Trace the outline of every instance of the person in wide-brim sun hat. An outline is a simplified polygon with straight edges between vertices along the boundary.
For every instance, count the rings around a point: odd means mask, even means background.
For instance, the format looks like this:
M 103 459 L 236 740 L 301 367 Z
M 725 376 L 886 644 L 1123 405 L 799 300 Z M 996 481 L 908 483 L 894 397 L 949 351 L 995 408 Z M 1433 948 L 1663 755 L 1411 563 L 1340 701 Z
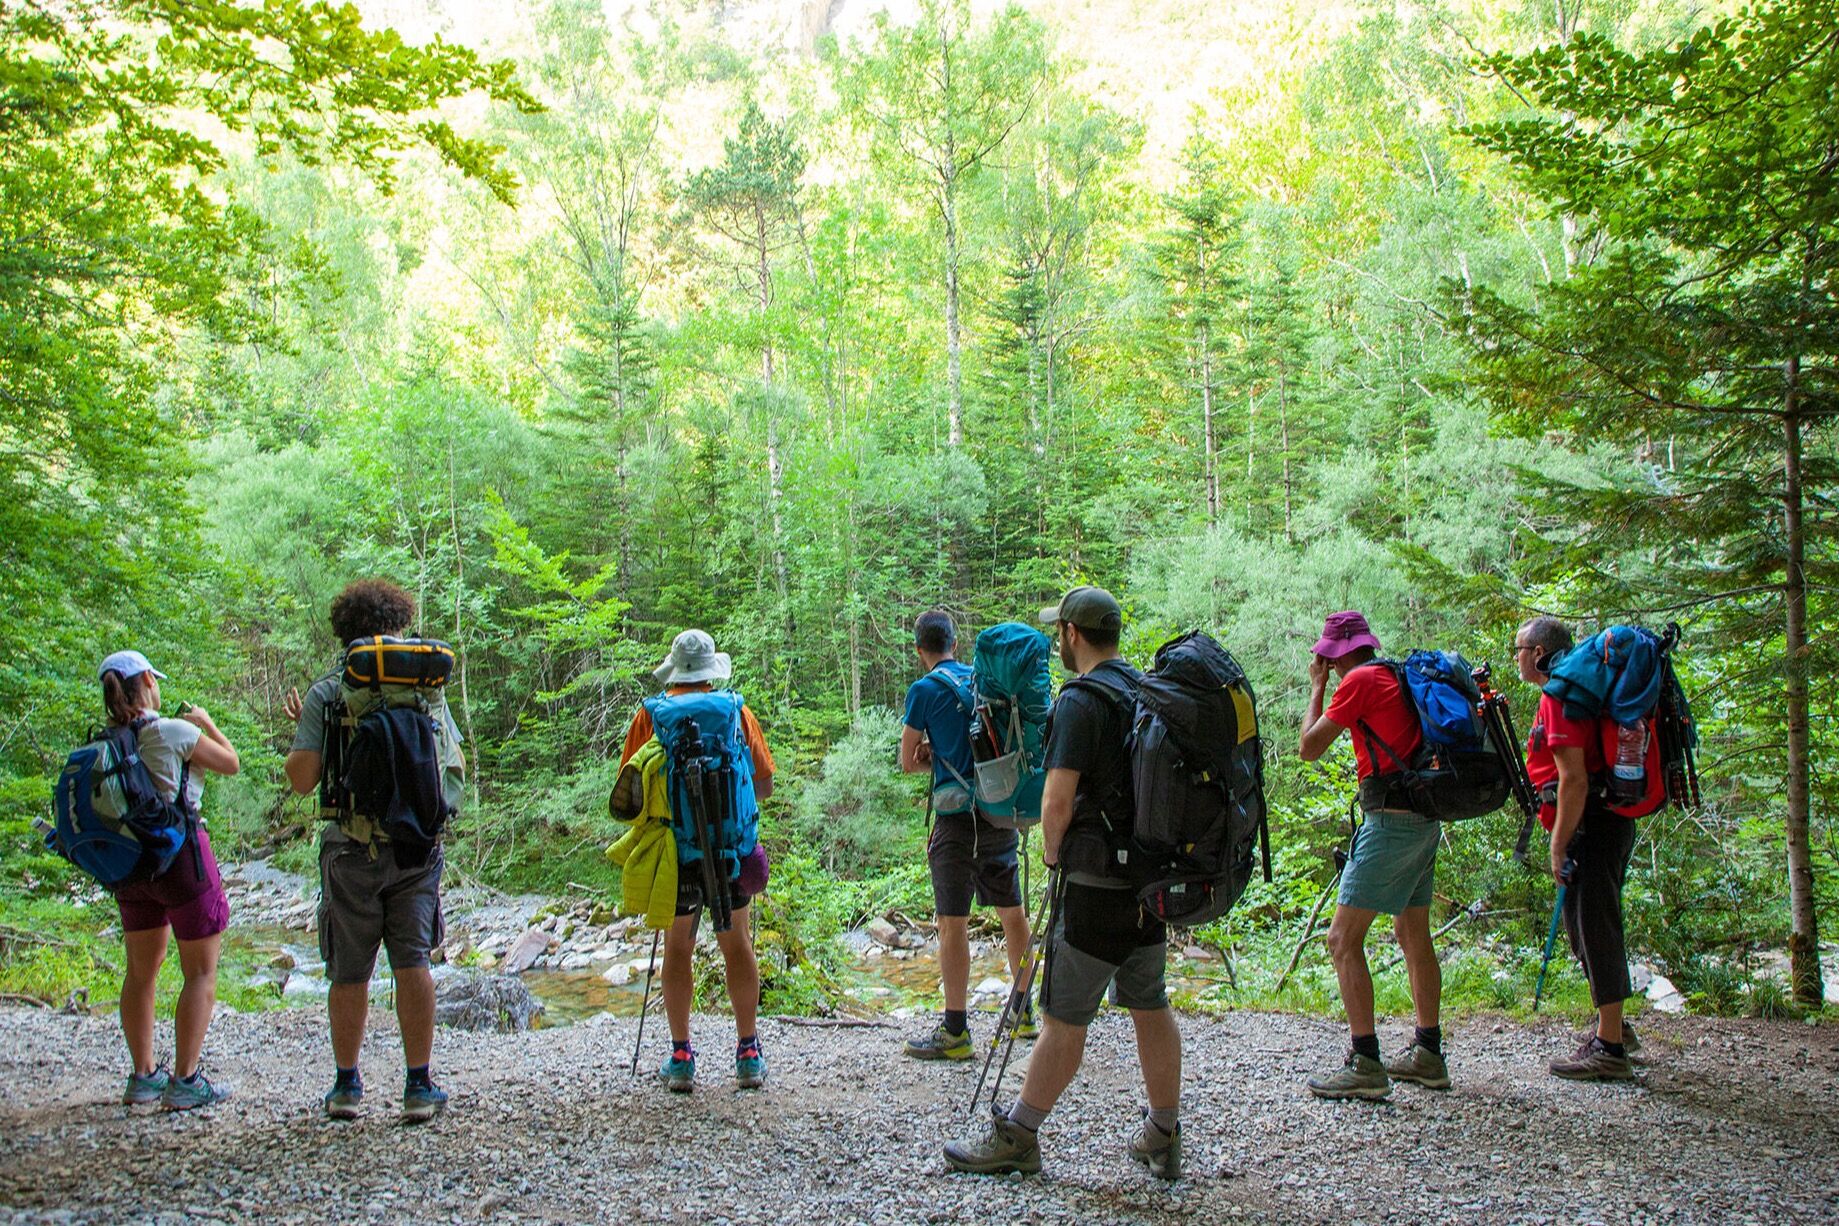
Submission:
M 731 655 L 716 650 L 714 641 L 708 633 L 698 628 L 682 631 L 674 640 L 670 652 L 653 671 L 654 678 L 663 686 L 684 685 L 700 682 L 727 682 L 733 673 Z

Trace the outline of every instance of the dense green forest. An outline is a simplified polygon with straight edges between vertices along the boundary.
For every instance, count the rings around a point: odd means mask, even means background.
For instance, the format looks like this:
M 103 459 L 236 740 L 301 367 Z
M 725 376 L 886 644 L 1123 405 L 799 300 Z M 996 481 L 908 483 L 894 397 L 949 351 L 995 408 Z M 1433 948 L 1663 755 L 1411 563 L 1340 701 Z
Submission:
M 820 962 L 824 935 L 876 909 L 925 909 L 921 787 L 895 773 L 896 709 L 914 670 L 911 619 L 943 606 L 970 631 L 1031 613 L 1072 582 L 1103 583 L 1124 600 L 1130 658 L 1195 625 L 1215 632 L 1253 675 L 1263 712 L 1278 867 L 1209 938 L 1239 955 L 1244 999 L 1331 1000 L 1320 975 L 1273 990 L 1345 835 L 1351 756 L 1305 767 L 1293 753 L 1308 649 L 1327 611 L 1364 608 L 1387 647 L 1444 646 L 1493 663 L 1525 726 L 1535 695 L 1509 677 L 1512 627 L 1527 614 L 1684 624 L 1683 671 L 1703 725 L 1704 806 L 1644 821 L 1631 884 L 1631 944 L 1707 1009 L 1786 1008 L 1820 1001 L 1818 920 L 1839 893 L 1836 440 L 1839 376 L 1839 3 L 1785 0 L 1739 9 L 1664 0 L 1490 0 L 1241 6 L 1110 0 L 1003 8 L 930 0 L 894 15 L 851 2 L 826 32 L 798 5 L 562 0 L 492 5 L 0 0 L 0 724 L 0 985 L 37 991 L 71 961 L 27 930 L 101 931 L 111 918 L 29 835 L 67 750 L 101 714 L 93 667 L 111 649 L 140 648 L 243 749 L 244 774 L 212 786 L 206 814 L 228 858 L 274 853 L 304 869 L 315 823 L 281 781 L 282 697 L 331 665 L 327 602 L 350 577 L 389 575 L 417 595 L 422 631 L 462 650 L 452 703 L 469 745 L 471 799 L 449 856 L 458 876 L 516 891 L 608 882 L 606 797 L 623 727 L 674 633 L 700 625 L 730 652 L 783 771 L 767 814 L 775 887 Z M 1452 991 L 1503 1008 L 1526 997 L 1552 885 L 1511 860 L 1514 814 L 1451 829 L 1434 920 L 1455 918 Z

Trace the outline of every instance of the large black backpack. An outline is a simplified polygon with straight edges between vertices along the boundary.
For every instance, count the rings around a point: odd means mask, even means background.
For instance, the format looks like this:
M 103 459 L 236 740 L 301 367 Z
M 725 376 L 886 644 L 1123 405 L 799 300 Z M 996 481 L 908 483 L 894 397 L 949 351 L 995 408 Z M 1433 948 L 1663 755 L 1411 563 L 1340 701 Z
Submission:
M 1198 629 L 1163 644 L 1138 688 L 1131 751 L 1134 803 L 1130 861 L 1144 909 L 1166 923 L 1184 927 L 1202 924 L 1227 913 L 1247 887 L 1254 871 L 1254 843 L 1262 843 L 1265 879 L 1271 878 L 1267 815 L 1254 691 L 1240 666 L 1214 639 Z

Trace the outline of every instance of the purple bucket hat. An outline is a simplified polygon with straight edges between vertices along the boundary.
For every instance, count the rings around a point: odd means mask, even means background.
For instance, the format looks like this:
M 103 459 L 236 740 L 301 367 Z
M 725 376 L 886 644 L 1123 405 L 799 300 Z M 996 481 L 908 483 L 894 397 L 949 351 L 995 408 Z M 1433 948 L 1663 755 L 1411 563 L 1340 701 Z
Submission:
M 1377 651 L 1381 648 L 1379 641 L 1373 633 L 1362 613 L 1350 610 L 1331 614 L 1327 617 L 1322 636 L 1313 646 L 1314 654 L 1330 659 L 1336 659 L 1362 647 L 1370 647 Z

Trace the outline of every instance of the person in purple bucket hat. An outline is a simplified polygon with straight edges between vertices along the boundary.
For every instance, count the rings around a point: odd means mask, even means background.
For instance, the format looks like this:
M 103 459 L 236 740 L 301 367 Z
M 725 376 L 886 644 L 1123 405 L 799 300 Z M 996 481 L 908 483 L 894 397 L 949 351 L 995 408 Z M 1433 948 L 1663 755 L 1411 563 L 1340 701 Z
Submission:
M 1351 1033 L 1351 1047 L 1341 1068 L 1310 1079 L 1307 1088 L 1320 1098 L 1382 1099 L 1390 1094 L 1392 1081 L 1411 1081 L 1435 1090 L 1450 1087 L 1439 1022 L 1441 975 L 1428 922 L 1440 830 L 1438 822 L 1400 806 L 1387 781 L 1418 748 L 1422 736 L 1415 707 L 1390 668 L 1372 666 L 1381 646 L 1362 613 L 1351 610 L 1329 614 L 1309 665 L 1310 695 L 1301 733 L 1300 755 L 1306 762 L 1320 759 L 1344 731 L 1352 733 L 1364 818 L 1350 846 L 1327 939 Z M 1417 1024 L 1412 1043 L 1393 1061 L 1382 1062 L 1375 1021 L 1374 990 L 1363 944 L 1371 924 L 1381 912 L 1394 916 L 1394 931 L 1404 953 Z M 1324 708 L 1330 674 L 1337 678 L 1332 701 Z

